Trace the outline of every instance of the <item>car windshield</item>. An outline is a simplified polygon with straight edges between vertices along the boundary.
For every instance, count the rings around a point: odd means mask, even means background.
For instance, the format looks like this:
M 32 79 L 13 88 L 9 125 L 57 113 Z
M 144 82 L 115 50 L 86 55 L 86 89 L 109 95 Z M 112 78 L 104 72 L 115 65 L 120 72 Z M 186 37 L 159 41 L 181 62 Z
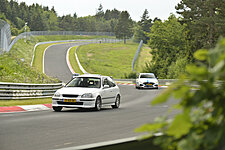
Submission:
M 154 78 L 156 77 L 152 74 L 143 74 L 139 77 L 142 78 Z
M 76 77 L 76 78 L 69 82 L 66 86 L 67 87 L 78 87 L 93 88 L 100 88 L 101 86 L 101 82 L 100 78 L 90 77 Z

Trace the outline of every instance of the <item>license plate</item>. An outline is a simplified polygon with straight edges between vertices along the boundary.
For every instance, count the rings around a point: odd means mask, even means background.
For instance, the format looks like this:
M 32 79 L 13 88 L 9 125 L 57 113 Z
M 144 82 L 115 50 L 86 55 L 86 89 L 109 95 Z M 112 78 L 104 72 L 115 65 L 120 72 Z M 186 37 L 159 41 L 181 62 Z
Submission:
M 146 84 L 150 86 L 153 84 Z
M 64 99 L 63 102 L 76 102 L 76 99 Z

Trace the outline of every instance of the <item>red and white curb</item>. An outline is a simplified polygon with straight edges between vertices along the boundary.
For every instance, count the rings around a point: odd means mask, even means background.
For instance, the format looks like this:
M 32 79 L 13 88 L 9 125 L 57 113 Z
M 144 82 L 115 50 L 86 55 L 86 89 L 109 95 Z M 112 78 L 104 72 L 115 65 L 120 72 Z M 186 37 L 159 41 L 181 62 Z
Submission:
M 131 83 L 126 83 L 120 82 L 116 82 L 117 85 L 126 85 L 135 86 L 137 84 Z M 168 88 L 168 86 L 165 86 L 159 85 L 160 88 Z
M 4 113 L 17 112 L 22 112 L 37 111 L 50 110 L 52 108 L 52 104 L 41 104 L 39 105 L 30 105 L 14 106 L 4 107 L 0 107 L 0 113 Z

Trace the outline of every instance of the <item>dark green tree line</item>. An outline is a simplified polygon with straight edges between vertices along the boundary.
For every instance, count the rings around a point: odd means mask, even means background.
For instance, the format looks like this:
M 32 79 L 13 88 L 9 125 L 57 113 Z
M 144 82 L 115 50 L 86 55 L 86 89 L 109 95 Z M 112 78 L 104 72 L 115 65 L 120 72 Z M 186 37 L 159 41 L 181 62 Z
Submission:
M 177 12 L 177 13 L 181 15 L 181 17 L 180 21 L 183 23 L 187 24 L 187 29 L 189 32 L 189 39 L 191 42 L 193 52 L 194 51 L 200 48 L 210 48 L 214 47 L 220 36 L 225 36 L 225 1 L 223 0 L 181 0 L 181 2 L 176 6 Z
M 0 18 L 7 21 L 11 26 L 11 30 L 13 35 L 17 35 L 25 30 L 23 30 L 26 22 L 28 27 L 32 31 L 75 31 L 98 32 L 115 32 L 115 29 L 118 23 L 119 17 L 121 13 L 120 11 L 116 9 L 110 10 L 108 9 L 104 12 L 102 4 L 100 4 L 94 16 L 78 17 L 75 12 L 73 16 L 69 15 L 58 16 L 54 8 L 55 7 L 50 8 L 37 4 L 33 4 L 29 6 L 24 2 L 19 3 L 14 0 L 7 1 L 9 0 L 0 0 Z

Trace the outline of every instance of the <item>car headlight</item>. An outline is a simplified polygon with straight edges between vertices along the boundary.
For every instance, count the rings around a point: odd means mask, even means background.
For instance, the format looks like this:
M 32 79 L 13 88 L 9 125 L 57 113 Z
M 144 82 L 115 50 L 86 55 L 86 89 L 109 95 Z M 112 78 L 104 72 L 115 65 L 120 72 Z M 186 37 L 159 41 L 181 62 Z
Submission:
M 81 98 L 93 98 L 93 94 L 91 93 L 86 93 L 82 95 Z
M 57 91 L 54 95 L 54 97 L 60 97 L 62 95 L 58 92 Z
M 140 84 L 142 84 L 142 82 L 138 80 L 137 82 Z

